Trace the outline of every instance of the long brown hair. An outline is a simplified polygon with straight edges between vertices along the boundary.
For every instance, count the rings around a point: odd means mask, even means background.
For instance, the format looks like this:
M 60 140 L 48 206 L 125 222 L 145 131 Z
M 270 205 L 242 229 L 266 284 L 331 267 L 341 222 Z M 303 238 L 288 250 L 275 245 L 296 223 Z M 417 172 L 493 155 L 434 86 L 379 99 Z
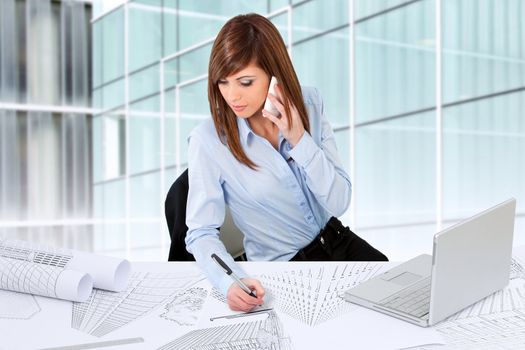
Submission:
M 208 96 L 211 112 L 217 133 L 222 142 L 227 145 L 234 156 L 237 160 L 253 169 L 258 166 L 248 158 L 241 145 L 238 130 L 236 115 L 229 107 L 220 92 L 218 85 L 219 80 L 238 72 L 253 62 L 266 72 L 269 77 L 276 76 L 283 98 L 283 103 L 290 127 L 292 125 L 291 114 L 291 105 L 296 107 L 306 131 L 310 131 L 309 121 L 304 103 L 300 85 L 284 42 L 277 29 L 268 19 L 258 14 L 251 13 L 244 15 L 239 15 L 231 19 L 222 27 L 215 40 L 211 52 L 208 73 Z

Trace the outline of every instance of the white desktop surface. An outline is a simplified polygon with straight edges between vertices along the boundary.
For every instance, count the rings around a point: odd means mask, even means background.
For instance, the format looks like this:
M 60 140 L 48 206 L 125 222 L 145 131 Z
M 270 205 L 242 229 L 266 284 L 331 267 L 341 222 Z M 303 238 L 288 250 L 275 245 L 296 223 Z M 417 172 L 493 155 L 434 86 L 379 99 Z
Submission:
M 229 310 L 212 289 L 194 263 L 132 263 L 133 274 L 127 291 L 119 293 L 97 291 L 91 300 L 83 304 L 3 291 L 0 291 L 0 349 L 38 349 L 60 347 L 73 350 L 94 348 L 111 349 L 157 349 L 184 336 L 189 339 L 198 337 L 205 338 L 214 334 L 212 328 L 225 330 L 224 338 L 231 346 L 241 336 L 237 335 L 258 327 L 259 334 L 270 326 L 280 334 L 280 349 L 395 349 L 435 343 L 448 345 L 424 346 L 425 349 L 466 348 L 480 342 L 489 345 L 508 341 L 505 332 L 513 335 L 514 342 L 525 342 L 525 334 L 511 327 L 525 327 L 525 246 L 514 251 L 513 267 L 510 286 L 433 327 L 425 329 L 382 314 L 353 305 L 337 298 L 338 293 L 349 285 L 360 282 L 395 265 L 395 263 L 312 262 L 304 263 L 242 263 L 243 268 L 251 275 L 259 277 L 268 287 L 267 304 L 260 308 L 272 307 L 271 318 L 268 313 L 230 318 L 223 317 L 239 314 Z

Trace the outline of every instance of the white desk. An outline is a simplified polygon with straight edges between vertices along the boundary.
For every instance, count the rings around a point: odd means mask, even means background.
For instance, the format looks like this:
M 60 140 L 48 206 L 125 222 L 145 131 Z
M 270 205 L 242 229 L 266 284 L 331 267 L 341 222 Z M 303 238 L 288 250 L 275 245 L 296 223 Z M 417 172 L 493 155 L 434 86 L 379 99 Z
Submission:
M 208 344 L 207 349 L 216 349 L 222 341 L 225 349 L 246 345 L 235 349 L 253 349 L 247 343 L 258 343 L 259 348 L 272 343 L 275 349 L 342 349 L 355 348 L 392 349 L 431 343 L 447 342 L 447 346 L 425 346 L 424 349 L 481 348 L 485 345 L 494 347 L 494 343 L 511 344 L 511 337 L 525 348 L 525 248 L 515 251 L 512 279 L 509 287 L 431 329 L 426 329 L 347 303 L 338 296 L 341 291 L 394 265 L 390 263 L 242 263 L 246 271 L 262 280 L 268 291 L 267 302 L 261 309 L 272 307 L 272 311 L 266 311 L 246 316 L 231 312 L 214 292 L 194 263 L 133 263 L 134 273 L 126 292 L 116 293 L 97 290 L 86 303 L 75 303 L 0 291 L 0 349 L 36 349 L 56 347 L 74 350 L 94 348 L 111 349 L 186 349 L 192 346 Z

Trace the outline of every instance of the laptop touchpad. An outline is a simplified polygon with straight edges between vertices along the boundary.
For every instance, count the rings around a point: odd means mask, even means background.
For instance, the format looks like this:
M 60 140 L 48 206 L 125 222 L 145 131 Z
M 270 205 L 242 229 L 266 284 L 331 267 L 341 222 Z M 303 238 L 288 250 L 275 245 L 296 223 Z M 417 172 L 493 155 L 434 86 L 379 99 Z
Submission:
M 389 279 L 387 280 L 390 282 L 392 282 L 399 285 L 404 286 L 411 284 L 421 279 L 423 277 L 422 276 L 409 272 L 404 272 Z

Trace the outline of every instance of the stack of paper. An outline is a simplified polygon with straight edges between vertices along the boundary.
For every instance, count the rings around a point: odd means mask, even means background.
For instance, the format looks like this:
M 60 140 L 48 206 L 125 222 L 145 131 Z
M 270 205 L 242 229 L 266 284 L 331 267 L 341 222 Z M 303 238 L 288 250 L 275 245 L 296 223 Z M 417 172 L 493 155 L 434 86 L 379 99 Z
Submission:
M 25 241 L 0 239 L 0 289 L 80 302 L 86 301 L 92 291 L 93 287 L 113 291 L 121 291 L 126 287 L 130 272 L 130 263 L 126 260 L 71 250 L 35 245 Z

